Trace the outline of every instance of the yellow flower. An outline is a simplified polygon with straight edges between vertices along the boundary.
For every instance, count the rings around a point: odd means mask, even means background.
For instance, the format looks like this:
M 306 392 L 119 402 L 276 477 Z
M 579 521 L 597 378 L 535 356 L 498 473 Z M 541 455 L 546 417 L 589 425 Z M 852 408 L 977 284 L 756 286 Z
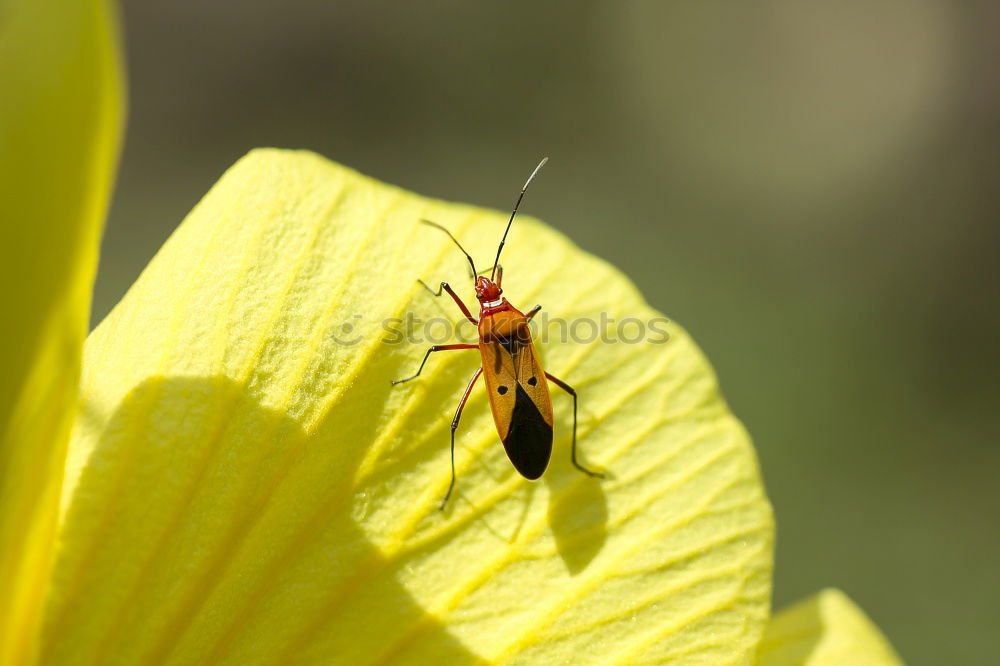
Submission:
M 557 433 L 552 465 L 538 484 L 522 480 L 503 456 L 481 388 L 474 393 L 458 431 L 458 488 L 445 512 L 436 509 L 449 481 L 448 421 L 465 380 L 479 362 L 475 351 L 432 358 L 419 381 L 391 388 L 389 381 L 412 373 L 429 343 L 396 339 L 407 313 L 457 323 L 453 307 L 434 298 L 415 279 L 448 280 L 459 289 L 468 278 L 464 260 L 447 238 L 416 223 L 427 217 L 452 229 L 476 257 L 491 258 L 507 214 L 431 200 L 371 180 L 310 153 L 258 149 L 232 167 L 163 247 L 125 298 L 85 342 L 78 407 L 73 409 L 74 387 L 99 228 L 117 135 L 116 75 L 108 13 L 80 10 L 75 54 L 100 64 L 101 78 L 45 65 L 48 81 L 91 82 L 79 104 L 101 110 L 65 127 L 78 151 L 64 175 L 78 178 L 80 198 L 53 210 L 37 196 L 41 173 L 21 173 L 19 206 L 37 228 L 4 244 L 5 282 L 29 313 L 20 338 L 2 347 L 13 364 L 21 354 L 25 371 L 5 374 L 2 467 L 2 664 L 897 663 L 886 643 L 850 604 L 835 592 L 768 624 L 774 525 L 749 438 L 719 396 L 713 372 L 687 334 L 673 323 L 664 327 L 669 337 L 629 344 L 601 339 L 622 332 L 605 319 L 595 334 L 562 337 L 563 322 L 550 318 L 539 346 L 546 368 L 580 391 L 580 457 L 607 472 L 605 481 L 583 476 L 568 462 L 573 403 L 567 395 L 554 395 Z M 526 308 L 537 302 L 569 326 L 605 316 L 617 322 L 658 318 L 617 271 L 531 218 L 518 219 L 505 254 L 505 295 Z M 77 259 L 62 264 L 30 244 L 37 238 L 65 237 L 65 253 Z M 24 281 L 27 255 L 53 279 Z M 6 136 L 31 136 L 42 131 L 28 120 Z M 59 95 L 41 109 L 65 123 Z M 2 51 L 5 81 L 16 53 Z
M 416 222 L 424 217 L 450 227 L 476 257 L 491 257 L 506 219 L 503 213 L 429 200 L 369 179 L 311 154 L 260 149 L 234 166 L 189 216 L 85 347 L 80 414 L 69 454 L 65 524 L 43 645 L 52 662 L 183 663 L 324 663 L 334 655 L 346 663 L 466 660 L 560 662 L 585 653 L 596 661 L 646 661 L 710 651 L 726 662 L 747 661 L 765 627 L 770 583 L 772 523 L 748 437 L 720 400 L 710 369 L 683 330 L 670 324 L 667 344 L 552 341 L 541 348 L 548 370 L 571 380 L 581 394 L 581 456 L 610 474 L 604 482 L 582 475 L 569 464 L 571 399 L 555 394 L 558 437 L 553 462 L 540 485 L 523 481 L 506 461 L 482 393 L 476 391 L 459 429 L 457 492 L 446 512 L 436 510 L 450 480 L 448 418 L 465 381 L 479 362 L 475 351 L 432 358 L 420 380 L 392 388 L 389 381 L 413 373 L 427 344 L 389 343 L 383 325 L 410 312 L 455 322 L 453 303 L 434 299 L 415 278 L 469 284 L 466 261 L 445 235 Z M 516 303 L 539 303 L 568 321 L 656 317 L 622 276 L 537 221 L 518 219 L 504 261 L 506 295 Z
M 794 666 L 805 664 L 809 666 L 881 666 L 901 663 L 889 644 L 867 617 L 840 590 L 828 589 L 783 611 L 772 619 L 759 649 L 758 666 Z
M 6 318 L 0 330 L 0 615 L 0 664 L 31 663 L 51 563 L 66 442 L 73 416 L 81 348 L 86 331 L 101 226 L 107 203 L 120 134 L 122 103 L 113 17 L 106 2 L 7 0 L 0 4 L 0 211 L 0 274 Z

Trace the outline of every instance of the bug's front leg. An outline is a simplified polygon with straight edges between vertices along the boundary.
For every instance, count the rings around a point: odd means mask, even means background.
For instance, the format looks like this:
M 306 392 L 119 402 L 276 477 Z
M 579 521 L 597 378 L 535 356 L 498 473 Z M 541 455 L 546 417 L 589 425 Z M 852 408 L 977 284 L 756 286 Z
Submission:
M 420 375 L 425 364 L 431 353 L 440 351 L 470 349 L 478 349 L 478 345 L 474 344 L 466 344 L 435 345 L 429 348 L 426 353 L 416 373 L 412 376 L 397 380 L 392 380 L 390 384 L 394 385 L 409 381 L 416 378 Z
M 451 446 L 450 450 L 451 458 L 451 481 L 447 492 L 441 503 L 439 508 L 443 511 L 449 499 L 454 487 L 456 478 L 454 454 L 455 452 L 455 433 L 459 423 L 462 412 L 476 382 L 482 373 L 481 367 L 476 370 L 465 391 L 457 409 L 451 425 Z
M 542 306 L 540 304 L 533 307 L 526 315 L 526 320 L 531 321 L 534 316 L 541 310 Z
M 452 298 L 461 310 L 467 319 L 475 325 L 478 325 L 478 320 L 474 318 L 468 308 L 461 299 L 454 291 L 447 282 L 441 282 L 439 288 L 436 292 L 429 287 L 423 280 L 418 279 L 418 282 L 434 296 L 439 297 L 443 292 L 447 292 Z
M 573 414 L 573 422 L 572 443 L 571 456 L 572 464 L 578 469 L 589 476 L 599 478 L 604 478 L 604 474 L 599 472 L 595 472 L 581 465 L 577 460 L 577 393 L 571 386 L 547 372 L 545 374 L 548 379 L 571 395 L 574 401 Z

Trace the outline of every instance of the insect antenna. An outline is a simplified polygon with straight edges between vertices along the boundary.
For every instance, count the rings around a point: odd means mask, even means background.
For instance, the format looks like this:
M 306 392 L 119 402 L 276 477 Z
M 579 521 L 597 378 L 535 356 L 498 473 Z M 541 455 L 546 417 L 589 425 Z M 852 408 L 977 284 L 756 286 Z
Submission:
M 478 275 L 472 257 L 452 234 L 448 229 L 437 223 L 426 219 L 419 220 L 424 224 L 434 227 L 446 233 L 467 258 L 470 264 L 474 276 Z
M 519 206 L 528 187 L 541 168 L 544 166 L 549 157 L 544 157 L 536 167 L 525 183 L 516 201 L 512 212 L 499 246 L 492 270 L 490 279 L 493 280 L 501 253 L 508 233 Z

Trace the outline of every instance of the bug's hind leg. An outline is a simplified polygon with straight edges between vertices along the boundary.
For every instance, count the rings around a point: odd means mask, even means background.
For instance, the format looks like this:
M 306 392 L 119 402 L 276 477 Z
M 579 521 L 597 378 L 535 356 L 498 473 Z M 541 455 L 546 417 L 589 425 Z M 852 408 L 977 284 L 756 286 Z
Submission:
M 451 468 L 451 478 L 448 490 L 445 495 L 439 508 L 443 511 L 447 503 L 454 488 L 456 479 L 455 468 L 455 433 L 459 423 L 462 412 L 476 382 L 479 378 L 482 372 L 481 367 L 476 370 L 465 391 L 457 409 L 451 425 L 451 446 L 450 450 Z
M 573 398 L 573 428 L 572 437 L 571 460 L 573 465 L 582 472 L 592 477 L 601 478 L 606 478 L 603 473 L 590 470 L 578 462 L 577 457 L 577 393 L 571 386 L 547 372 L 545 374 L 548 379 L 571 395 Z

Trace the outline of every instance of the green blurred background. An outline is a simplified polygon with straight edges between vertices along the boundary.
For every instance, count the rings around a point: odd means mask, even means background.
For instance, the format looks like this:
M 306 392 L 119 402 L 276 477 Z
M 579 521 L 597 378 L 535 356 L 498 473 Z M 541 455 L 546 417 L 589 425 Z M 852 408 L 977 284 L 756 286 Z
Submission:
M 505 209 L 540 155 L 552 158 L 525 207 L 630 274 L 651 303 L 688 328 L 713 360 L 726 396 L 755 439 L 778 524 L 775 604 L 780 607 L 827 585 L 840 586 L 867 610 L 910 664 L 989 664 L 1000 654 L 997 556 L 1000 551 L 1000 343 L 998 339 L 1000 110 L 1000 7 L 993 1 L 873 0 L 838 3 L 792 0 L 753 2 L 398 3 L 247 0 L 209 3 L 193 0 L 152 3 L 124 3 L 131 100 L 128 134 L 96 288 L 95 323 L 107 313 L 183 216 L 229 165 L 254 146 L 306 147 L 376 177 L 430 195 Z

